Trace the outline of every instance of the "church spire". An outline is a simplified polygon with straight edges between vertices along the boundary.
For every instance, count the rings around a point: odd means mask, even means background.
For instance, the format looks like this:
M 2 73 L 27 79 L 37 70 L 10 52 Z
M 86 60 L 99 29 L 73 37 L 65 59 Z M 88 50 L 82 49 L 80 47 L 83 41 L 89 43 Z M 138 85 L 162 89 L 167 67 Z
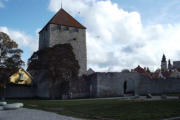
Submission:
M 161 63 L 162 62 L 166 62 L 166 58 L 164 54 L 163 55 Z
M 167 63 L 165 55 L 163 53 L 163 56 L 161 62 L 161 70 L 163 71 L 167 71 Z
M 172 65 L 170 60 L 169 58 L 168 65 L 168 69 L 171 70 L 172 69 Z

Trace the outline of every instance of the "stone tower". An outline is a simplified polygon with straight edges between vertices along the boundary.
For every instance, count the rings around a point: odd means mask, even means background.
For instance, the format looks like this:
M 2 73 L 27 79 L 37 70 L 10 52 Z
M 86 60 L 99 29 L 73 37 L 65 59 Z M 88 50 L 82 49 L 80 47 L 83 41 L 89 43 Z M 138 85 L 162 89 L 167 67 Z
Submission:
M 79 63 L 80 69 L 79 71 L 79 75 L 82 75 L 86 73 L 87 69 L 87 64 L 86 45 L 86 28 L 77 21 L 63 9 L 61 8 L 55 15 L 45 26 L 39 33 L 39 49 L 42 49 L 46 47 L 52 47 L 55 45 L 59 44 L 63 44 L 68 43 L 72 45 L 75 56 Z
M 161 70 L 163 71 L 167 71 L 167 63 L 165 55 L 163 53 L 163 56 L 161 62 Z

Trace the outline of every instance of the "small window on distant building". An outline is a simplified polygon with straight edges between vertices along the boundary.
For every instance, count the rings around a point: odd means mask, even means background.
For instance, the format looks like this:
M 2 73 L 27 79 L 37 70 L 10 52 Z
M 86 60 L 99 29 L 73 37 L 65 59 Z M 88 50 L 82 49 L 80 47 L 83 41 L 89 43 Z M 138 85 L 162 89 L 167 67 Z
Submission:
M 77 38 L 73 38 L 74 42 L 76 39 Z

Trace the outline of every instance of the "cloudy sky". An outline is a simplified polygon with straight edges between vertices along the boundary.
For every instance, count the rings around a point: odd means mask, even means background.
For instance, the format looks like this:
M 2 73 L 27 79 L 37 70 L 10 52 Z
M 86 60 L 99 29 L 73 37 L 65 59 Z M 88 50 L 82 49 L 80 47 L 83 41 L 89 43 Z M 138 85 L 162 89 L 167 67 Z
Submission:
M 88 67 L 93 69 L 96 71 L 120 71 L 123 69 L 131 69 L 139 65 L 143 67 L 148 66 L 152 71 L 159 67 L 163 52 L 171 61 L 180 60 L 180 13 L 179 15 L 180 7 L 180 0 L 63 0 L 63 8 L 84 25 L 87 27 L 87 45 Z M 38 32 L 50 19 L 59 9 L 61 5 L 61 0 L 0 0 L 0 30 L 6 33 L 14 40 L 18 43 L 20 48 L 24 50 L 23 57 L 25 61 L 32 55 L 32 53 L 38 49 Z

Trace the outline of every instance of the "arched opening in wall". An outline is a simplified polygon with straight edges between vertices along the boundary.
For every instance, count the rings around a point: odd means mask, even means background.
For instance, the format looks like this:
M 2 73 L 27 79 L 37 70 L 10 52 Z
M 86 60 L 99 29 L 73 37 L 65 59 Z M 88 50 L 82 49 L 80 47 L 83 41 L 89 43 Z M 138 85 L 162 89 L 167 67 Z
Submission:
M 124 94 L 128 93 L 127 92 L 127 81 L 125 81 L 123 87 Z

